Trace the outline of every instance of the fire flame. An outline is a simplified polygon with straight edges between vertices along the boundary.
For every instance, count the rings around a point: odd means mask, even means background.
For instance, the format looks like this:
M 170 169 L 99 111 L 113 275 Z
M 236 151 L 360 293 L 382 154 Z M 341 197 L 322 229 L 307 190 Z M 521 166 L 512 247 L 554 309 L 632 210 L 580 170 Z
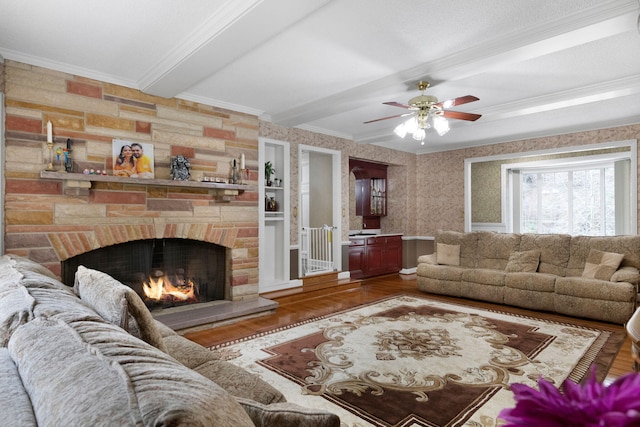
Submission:
M 145 296 L 150 299 L 159 300 L 175 299 L 181 301 L 193 300 L 197 299 L 195 288 L 196 288 L 192 280 L 188 279 L 176 285 L 175 286 L 167 276 L 160 276 L 162 277 L 155 278 L 149 277 L 148 281 L 143 283 L 142 285 Z

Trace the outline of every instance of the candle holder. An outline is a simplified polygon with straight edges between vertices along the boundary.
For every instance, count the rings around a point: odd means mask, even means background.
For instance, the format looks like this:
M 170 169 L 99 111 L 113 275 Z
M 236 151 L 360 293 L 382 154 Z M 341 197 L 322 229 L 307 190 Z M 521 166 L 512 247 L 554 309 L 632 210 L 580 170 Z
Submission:
M 57 147 L 55 151 L 57 158 L 58 163 L 59 161 L 59 167 L 58 172 L 65 172 L 65 166 L 64 151 L 62 147 Z
M 47 141 L 46 143 L 48 150 L 48 162 L 45 170 L 48 171 L 54 171 L 56 170 L 53 163 L 53 141 Z

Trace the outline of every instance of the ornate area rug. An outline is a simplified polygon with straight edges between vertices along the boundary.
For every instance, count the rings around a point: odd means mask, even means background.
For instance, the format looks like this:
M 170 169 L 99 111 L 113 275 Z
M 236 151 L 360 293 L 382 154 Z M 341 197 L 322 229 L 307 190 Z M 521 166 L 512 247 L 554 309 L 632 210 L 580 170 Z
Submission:
M 623 332 L 601 330 L 441 302 L 413 296 L 402 296 L 388 299 L 257 336 L 212 347 L 220 357 L 255 373 L 282 391 L 288 400 L 308 407 L 323 408 L 339 415 L 344 426 L 498 426 L 497 415 L 502 408 L 515 406 L 509 384 L 517 382 L 535 386 L 540 376 L 558 385 L 567 377 L 578 383 L 588 376 L 592 363 L 599 366 L 601 380 L 624 340 Z

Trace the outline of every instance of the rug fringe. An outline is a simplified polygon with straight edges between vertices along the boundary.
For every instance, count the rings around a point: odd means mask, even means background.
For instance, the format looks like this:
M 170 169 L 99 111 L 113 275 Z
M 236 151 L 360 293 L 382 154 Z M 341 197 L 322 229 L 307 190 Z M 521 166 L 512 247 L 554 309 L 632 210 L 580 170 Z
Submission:
M 611 336 L 611 333 L 607 331 L 599 331 L 601 332 L 592 345 L 585 353 L 583 357 L 578 362 L 576 366 L 572 371 L 567 378 L 571 380 L 575 383 L 580 383 L 590 371 L 590 369 L 597 356 L 602 350 L 604 346 Z

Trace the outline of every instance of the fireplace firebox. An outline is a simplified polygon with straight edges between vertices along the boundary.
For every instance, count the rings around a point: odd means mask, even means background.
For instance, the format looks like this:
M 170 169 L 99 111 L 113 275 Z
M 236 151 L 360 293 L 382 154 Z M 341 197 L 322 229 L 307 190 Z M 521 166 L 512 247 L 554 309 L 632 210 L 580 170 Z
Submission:
M 221 300 L 226 299 L 225 288 L 226 248 L 215 244 L 187 239 L 168 239 L 151 239 L 132 241 L 102 248 L 81 254 L 63 261 L 61 274 L 65 284 L 73 287 L 76 270 L 80 265 L 106 273 L 135 290 L 150 310 Z

